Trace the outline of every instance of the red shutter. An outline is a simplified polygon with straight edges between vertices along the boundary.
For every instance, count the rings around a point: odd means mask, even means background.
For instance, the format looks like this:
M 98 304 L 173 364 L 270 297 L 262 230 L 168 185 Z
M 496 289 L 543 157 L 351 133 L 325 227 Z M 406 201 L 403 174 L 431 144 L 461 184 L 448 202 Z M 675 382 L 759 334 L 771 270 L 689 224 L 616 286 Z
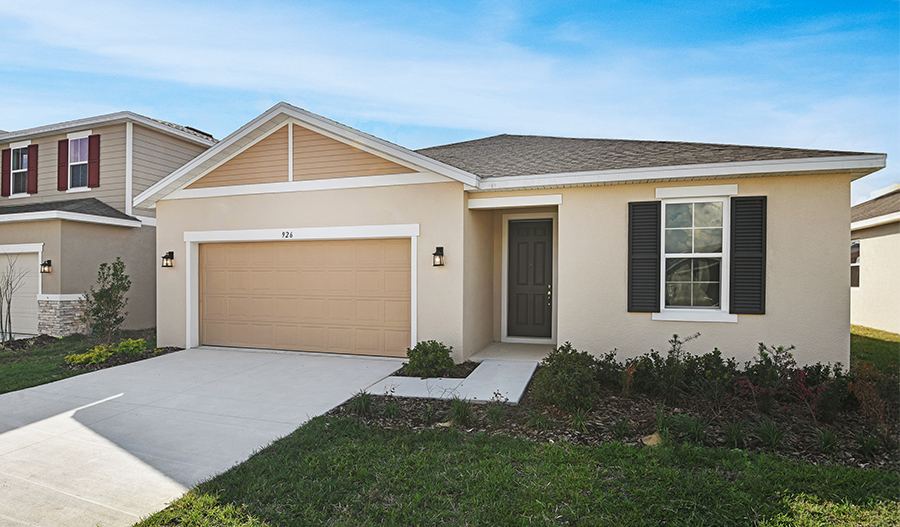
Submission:
M 91 188 L 99 187 L 100 181 L 100 134 L 96 134 L 88 137 L 88 187 Z
M 2 152 L 2 172 L 0 172 L 0 196 L 6 197 L 10 195 L 11 164 L 11 149 L 4 149 Z
M 38 171 L 38 144 L 33 144 L 28 146 L 27 154 L 28 156 L 27 181 L 27 194 L 36 194 L 38 191 L 38 183 L 37 179 Z
M 68 190 L 69 179 L 68 168 L 68 139 L 63 139 L 58 142 L 58 191 L 64 191 Z

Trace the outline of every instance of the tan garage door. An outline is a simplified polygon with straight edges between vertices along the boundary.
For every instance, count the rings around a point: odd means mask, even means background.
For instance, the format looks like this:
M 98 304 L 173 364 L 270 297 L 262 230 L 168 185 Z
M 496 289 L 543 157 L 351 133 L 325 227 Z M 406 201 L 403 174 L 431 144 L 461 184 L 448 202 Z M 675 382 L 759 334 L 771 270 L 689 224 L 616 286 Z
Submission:
M 410 239 L 385 240 L 297 241 L 200 244 L 200 344 L 212 345 L 394 356 L 405 356 L 411 337 L 411 302 Z

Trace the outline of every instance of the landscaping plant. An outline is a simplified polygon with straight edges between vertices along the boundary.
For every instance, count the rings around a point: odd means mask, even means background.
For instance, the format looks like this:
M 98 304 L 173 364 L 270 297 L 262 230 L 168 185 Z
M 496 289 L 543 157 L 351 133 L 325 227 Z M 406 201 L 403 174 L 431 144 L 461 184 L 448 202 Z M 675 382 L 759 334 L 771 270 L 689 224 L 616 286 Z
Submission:
M 472 418 L 471 409 L 468 401 L 455 396 L 450 401 L 450 407 L 446 415 L 447 420 L 461 426 L 466 426 L 471 422 Z
M 747 430 L 743 422 L 738 420 L 733 420 L 726 423 L 725 430 L 725 442 L 729 447 L 737 449 L 742 449 L 746 447 L 747 443 Z
M 80 318 L 90 329 L 92 334 L 100 336 L 106 345 L 110 344 L 115 333 L 119 330 L 127 315 L 125 310 L 128 300 L 126 295 L 130 288 L 131 282 L 125 271 L 125 265 L 118 256 L 113 264 L 101 263 L 98 273 L 97 288 L 92 285 L 84 295 L 84 311 Z
M 775 421 L 767 417 L 754 426 L 754 431 L 757 438 L 763 446 L 772 450 L 776 450 L 785 436 L 785 431 L 779 427 Z
M 363 390 L 358 391 L 350 401 L 350 405 L 353 411 L 356 415 L 368 415 L 371 413 L 372 403 L 372 395 Z
M 65 357 L 65 362 L 70 365 L 101 364 L 114 355 L 138 355 L 145 351 L 146 347 L 146 342 L 142 339 L 127 339 L 114 346 L 108 346 L 101 344 L 84 353 L 76 354 L 72 354 Z
M 414 348 L 407 349 L 408 363 L 404 363 L 404 368 L 410 375 L 422 377 L 439 377 L 445 375 L 451 371 L 455 365 L 451 356 L 452 348 L 434 340 L 418 342 Z
M 572 419 L 572 428 L 576 431 L 587 432 L 587 427 L 586 422 L 588 417 L 590 413 L 587 409 L 583 408 L 578 408 L 574 413 Z
M 821 452 L 827 454 L 834 452 L 836 445 L 836 436 L 830 429 L 824 428 L 814 428 L 816 448 Z
M 596 379 L 597 360 L 587 352 L 581 352 L 572 347 L 571 343 L 567 343 L 554 349 L 541 361 L 541 366 L 535 374 L 533 382 L 535 395 L 539 402 L 557 407 L 569 411 L 574 411 L 579 408 L 591 408 L 599 391 L 599 384 Z

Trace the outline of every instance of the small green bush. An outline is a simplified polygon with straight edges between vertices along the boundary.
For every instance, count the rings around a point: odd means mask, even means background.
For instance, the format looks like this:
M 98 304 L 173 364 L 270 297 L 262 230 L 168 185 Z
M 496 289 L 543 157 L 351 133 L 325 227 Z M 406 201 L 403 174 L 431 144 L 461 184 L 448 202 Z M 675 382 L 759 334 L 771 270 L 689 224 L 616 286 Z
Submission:
M 372 395 L 363 390 L 358 391 L 350 401 L 350 407 L 354 414 L 359 415 L 368 415 L 371 413 L 372 405 Z
M 407 349 L 408 363 L 404 363 L 404 370 L 412 376 L 427 377 L 439 377 L 447 374 L 454 368 L 455 364 L 450 355 L 452 351 L 452 346 L 448 347 L 441 343 L 433 340 L 418 342 L 414 348 Z
M 588 431 L 587 424 L 587 420 L 590 414 L 588 410 L 584 408 L 578 408 L 574 413 L 572 417 L 572 426 L 574 430 L 586 433 Z
M 754 426 L 754 431 L 757 438 L 763 446 L 771 449 L 776 450 L 785 436 L 785 431 L 780 428 L 775 421 L 767 417 Z
M 725 432 L 725 444 L 731 448 L 742 449 L 746 447 L 747 441 L 747 431 L 743 422 L 738 420 L 733 420 L 726 423 Z
M 399 414 L 399 403 L 392 400 L 386 403 L 385 403 L 381 410 L 382 416 L 389 418 L 396 418 Z
M 455 424 L 462 426 L 468 425 L 472 419 L 471 409 L 468 401 L 455 396 L 450 399 L 450 407 L 447 412 L 446 417 L 448 421 L 451 421 Z
M 815 445 L 818 451 L 827 454 L 833 453 L 836 448 L 836 436 L 832 430 L 825 428 L 814 428 L 815 438 Z
M 554 406 L 569 411 L 574 411 L 580 408 L 591 409 L 599 392 L 600 386 L 596 378 L 596 369 L 597 361 L 592 355 L 574 349 L 570 343 L 566 342 L 563 346 L 554 349 L 543 360 L 534 378 L 534 393 L 538 402 Z
M 613 431 L 615 435 L 618 439 L 624 439 L 628 437 L 632 432 L 632 425 L 630 417 L 626 415 L 626 416 L 620 418 L 616 418 L 613 423 Z
M 116 354 L 129 355 L 139 355 L 145 350 L 146 346 L 144 339 L 127 339 L 122 341 L 109 349 Z
M 538 430 L 546 430 L 550 428 L 550 423 L 546 415 L 538 408 L 533 408 L 526 413 L 526 427 Z

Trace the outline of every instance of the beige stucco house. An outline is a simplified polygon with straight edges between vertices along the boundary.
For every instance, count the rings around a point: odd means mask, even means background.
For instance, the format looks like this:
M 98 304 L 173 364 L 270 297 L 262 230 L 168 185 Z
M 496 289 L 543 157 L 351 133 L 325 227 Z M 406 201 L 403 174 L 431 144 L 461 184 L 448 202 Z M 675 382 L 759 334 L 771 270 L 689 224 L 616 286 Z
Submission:
M 15 275 L 24 277 L 12 301 L 12 329 L 17 337 L 37 334 L 64 335 L 82 330 L 78 320 L 82 295 L 96 281 L 99 264 L 121 257 L 132 282 L 125 328 L 154 327 L 156 318 L 155 281 L 161 255 L 156 255 L 155 210 L 132 206 L 134 197 L 215 143 L 212 137 L 202 132 L 128 112 L 121 112 L 0 134 L 2 165 L 0 192 L 0 274 L 6 274 L 11 264 Z
M 900 333 L 900 184 L 894 184 L 872 199 L 851 208 L 851 323 L 896 333 Z
M 847 288 L 851 181 L 886 166 L 884 154 L 687 143 L 503 135 L 413 151 L 281 102 L 136 197 L 134 206 L 157 209 L 157 253 L 174 252 L 174 267 L 158 269 L 158 338 L 160 345 L 209 345 L 401 356 L 414 342 L 433 339 L 452 346 L 457 362 L 488 348 L 572 343 L 579 349 L 598 354 L 617 348 L 621 358 L 664 348 L 671 335 L 703 334 L 693 346 L 696 351 L 720 350 L 743 361 L 755 355 L 758 343 L 795 345 L 799 362 L 849 360 L 849 292 Z

